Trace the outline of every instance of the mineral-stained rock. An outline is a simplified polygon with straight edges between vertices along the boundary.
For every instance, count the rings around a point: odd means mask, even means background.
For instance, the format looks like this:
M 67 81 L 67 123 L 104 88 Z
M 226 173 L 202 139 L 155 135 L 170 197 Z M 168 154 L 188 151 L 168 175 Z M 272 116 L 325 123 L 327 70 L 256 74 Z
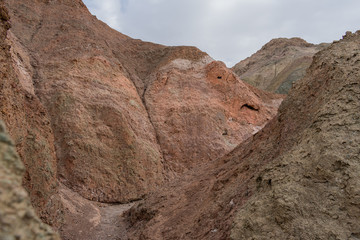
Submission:
M 15 150 L 14 142 L 10 139 L 5 131 L 5 126 L 1 120 L 0 123 L 0 239 L 13 239 L 26 240 L 30 239 L 47 240 L 53 240 L 60 239 L 57 234 L 55 234 L 51 228 L 45 224 L 37 217 L 34 210 L 31 205 L 29 196 L 21 184 L 24 172 L 24 166 Z
M 46 110 L 35 95 L 31 77 L 32 73 L 31 67 L 27 53 L 16 40 L 13 35 L 7 33 L 9 23 L 2 16 L 0 33 L 0 118 L 6 122 L 10 134 L 14 140 L 19 154 L 26 168 L 23 181 L 24 188 L 29 192 L 32 203 L 40 217 L 46 222 L 54 226 L 58 226 L 61 221 L 61 214 L 62 208 L 59 199 L 57 187 L 57 175 L 56 162 L 53 137 L 49 119 Z M 1 6 L 1 14 L 7 13 L 5 8 Z
M 328 48 L 316 54 L 305 78 L 298 81 L 280 107 L 279 115 L 252 137 L 225 156 L 207 165 L 190 171 L 161 190 L 151 195 L 144 201 L 139 203 L 127 213 L 130 225 L 130 239 L 357 239 L 360 235 L 360 148 L 360 32 L 353 34 L 348 33 L 343 40 L 334 43 Z
M 144 96 L 146 105 L 151 119 L 156 131 L 164 156 L 164 160 L 177 172 L 190 168 L 217 158 L 230 151 L 241 142 L 263 127 L 267 121 L 273 117 L 282 99 L 270 94 L 263 94 L 239 80 L 239 78 L 222 63 L 213 61 L 210 57 L 206 56 L 196 61 L 187 59 L 185 55 L 166 64 L 150 76 L 149 83 Z
M 260 89 L 283 94 L 287 94 L 294 82 L 302 78 L 305 74 L 312 61 L 313 54 L 329 45 L 327 43 L 316 45 L 308 43 L 304 40 L 299 38 L 290 38 L 292 39 L 281 38 L 272 40 L 251 56 L 241 61 L 232 68 L 235 73 L 244 81 Z

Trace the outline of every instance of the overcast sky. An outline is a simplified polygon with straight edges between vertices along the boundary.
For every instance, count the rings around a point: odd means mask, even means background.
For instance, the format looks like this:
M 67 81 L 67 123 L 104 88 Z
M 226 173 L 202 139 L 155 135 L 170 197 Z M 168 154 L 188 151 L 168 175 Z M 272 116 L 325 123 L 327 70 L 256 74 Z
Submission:
M 360 0 L 83 0 L 92 14 L 112 27 L 130 37 L 167 45 L 188 45 L 195 46 L 206 52 L 215 59 L 223 61 L 230 67 L 254 53 L 272 38 L 283 37 L 300 37 L 311 43 L 329 42 L 340 39 L 346 31 L 355 31 L 360 29 Z

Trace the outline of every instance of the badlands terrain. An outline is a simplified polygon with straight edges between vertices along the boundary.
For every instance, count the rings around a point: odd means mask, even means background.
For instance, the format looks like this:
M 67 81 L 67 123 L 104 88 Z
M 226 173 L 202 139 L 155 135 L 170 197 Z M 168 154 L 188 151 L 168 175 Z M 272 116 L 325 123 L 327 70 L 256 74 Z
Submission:
M 272 40 L 256 53 L 230 69 L 195 47 L 169 47 L 130 38 L 110 28 L 91 14 L 81 0 L 0 0 L 0 120 L 0 239 L 62 239 L 66 240 L 123 239 L 360 239 L 360 32 L 345 34 L 341 40 L 328 44 L 312 45 L 299 38 Z
M 242 80 L 260 89 L 281 94 L 287 94 L 294 82 L 302 78 L 306 73 L 306 71 L 312 62 L 312 58 L 319 50 L 326 48 L 329 44 L 324 43 L 316 45 L 308 43 L 304 40 L 299 38 L 292 38 L 290 39 L 282 38 L 272 40 L 251 56 L 236 64 L 232 69 Z

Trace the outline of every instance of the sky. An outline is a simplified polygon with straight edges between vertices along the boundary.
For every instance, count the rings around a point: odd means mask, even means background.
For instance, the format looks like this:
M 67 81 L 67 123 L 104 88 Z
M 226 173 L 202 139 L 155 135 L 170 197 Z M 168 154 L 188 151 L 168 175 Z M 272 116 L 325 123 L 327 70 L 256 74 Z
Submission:
M 331 42 L 335 40 L 339 40 L 346 31 L 353 31 L 360 30 L 360 0 L 354 0 L 212 0 L 83 0 L 91 13 L 111 27 L 133 38 L 171 46 L 185 45 L 197 47 L 201 50 L 206 52 L 212 57 L 225 63 L 230 67 L 254 53 L 273 38 L 284 37 L 300 37 L 311 43 Z

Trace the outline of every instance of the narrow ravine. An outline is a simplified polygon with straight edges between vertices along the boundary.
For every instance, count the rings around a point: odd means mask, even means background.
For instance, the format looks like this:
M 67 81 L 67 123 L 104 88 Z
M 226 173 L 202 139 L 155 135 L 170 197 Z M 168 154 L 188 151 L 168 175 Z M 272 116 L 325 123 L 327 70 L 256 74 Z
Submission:
M 133 203 L 125 204 L 108 204 L 90 201 L 82 197 L 61 184 L 60 189 L 60 196 L 65 209 L 64 216 L 64 226 L 60 230 L 60 234 L 63 240 L 100 240 L 104 239 L 111 240 L 128 240 L 126 232 L 126 224 L 122 216 L 123 212 L 127 210 L 133 206 Z

